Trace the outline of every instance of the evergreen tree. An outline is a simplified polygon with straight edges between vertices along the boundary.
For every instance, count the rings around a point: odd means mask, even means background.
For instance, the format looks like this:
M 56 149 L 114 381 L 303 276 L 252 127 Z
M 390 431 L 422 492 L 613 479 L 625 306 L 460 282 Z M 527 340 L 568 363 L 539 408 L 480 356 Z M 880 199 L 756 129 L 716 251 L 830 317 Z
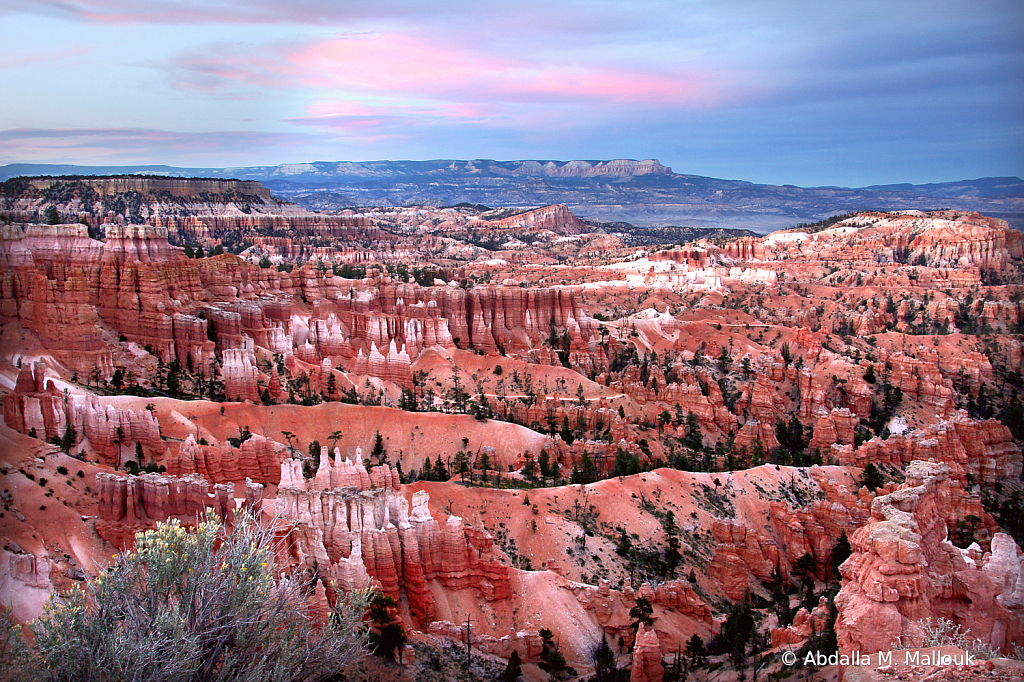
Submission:
M 628 557 L 632 549 L 632 545 L 630 537 L 624 528 L 620 527 L 619 530 L 619 536 L 616 547 L 616 553 L 624 557 Z
M 604 636 L 602 635 L 601 641 L 591 650 L 591 659 L 594 665 L 595 677 L 595 682 L 611 682 L 617 679 L 616 657 L 614 652 Z
M 527 453 L 523 471 L 524 476 L 531 480 L 535 480 L 538 476 L 538 470 L 537 463 L 531 454 Z
M 639 460 L 635 455 L 631 455 L 620 447 L 617 451 L 614 466 L 614 472 L 616 476 L 625 476 L 634 474 L 639 472 L 640 465 Z
M 371 454 L 373 458 L 375 458 L 378 464 L 382 464 L 387 462 L 387 451 L 383 442 L 383 438 L 378 430 L 375 435 L 374 443 Z
M 505 669 L 502 674 L 501 678 L 502 682 L 516 682 L 522 674 L 522 661 L 517 651 L 513 649 Z
M 688 641 L 685 650 L 690 659 L 690 665 L 694 668 L 702 666 L 706 663 L 708 652 L 702 638 L 695 632 Z
M 69 453 L 72 446 L 74 446 L 77 434 L 76 430 L 70 420 L 67 420 L 64 435 L 61 437 L 59 445 L 60 449 L 66 453 Z
M 721 635 L 728 644 L 728 654 L 735 667 L 741 665 L 745 659 L 744 653 L 755 632 L 756 622 L 754 612 L 749 600 L 745 598 L 742 602 L 735 604 L 731 607 L 726 619 L 721 628 Z
M 586 484 L 593 483 L 597 478 L 595 465 L 588 453 L 585 450 L 581 455 L 578 463 L 574 464 L 573 473 L 573 479 L 571 482 L 575 484 Z
M 389 656 L 399 647 L 405 644 L 407 637 L 401 623 L 394 615 L 394 610 L 397 605 L 396 600 L 378 591 L 373 596 L 368 609 L 368 616 L 377 626 L 378 632 L 371 634 L 370 639 L 371 647 L 378 656 Z
M 839 577 L 839 566 L 846 561 L 852 553 L 852 548 L 844 529 L 833 548 L 830 559 L 830 566 L 834 576 Z
M 546 479 L 555 477 L 551 469 L 552 469 L 549 455 L 545 449 L 542 449 L 538 458 L 538 463 L 540 470 L 540 474 L 542 478 Z
M 648 626 L 654 624 L 653 615 L 653 607 L 649 600 L 643 597 L 637 597 L 635 604 L 629 611 L 629 615 L 631 622 L 631 628 L 637 631 L 641 622 Z
M 686 416 L 685 437 L 683 444 L 695 451 L 700 450 L 703 446 L 703 436 L 701 427 L 695 412 L 689 411 Z
M 486 451 L 483 451 L 478 459 L 479 467 L 482 471 L 482 480 L 487 483 L 488 477 L 488 473 L 491 467 L 489 455 Z
M 884 478 L 874 463 L 870 462 L 864 467 L 861 482 L 862 486 L 866 487 L 872 491 L 884 486 L 885 482 Z
M 434 480 L 439 481 L 445 481 L 449 479 L 449 474 L 440 454 L 438 454 L 434 466 Z
M 794 573 L 798 575 L 805 581 L 812 575 L 816 566 L 814 559 L 810 552 L 806 552 L 796 560 L 793 565 Z
M 568 423 L 568 416 L 564 415 L 560 431 L 560 437 L 567 445 L 571 445 L 574 441 L 575 437 Z

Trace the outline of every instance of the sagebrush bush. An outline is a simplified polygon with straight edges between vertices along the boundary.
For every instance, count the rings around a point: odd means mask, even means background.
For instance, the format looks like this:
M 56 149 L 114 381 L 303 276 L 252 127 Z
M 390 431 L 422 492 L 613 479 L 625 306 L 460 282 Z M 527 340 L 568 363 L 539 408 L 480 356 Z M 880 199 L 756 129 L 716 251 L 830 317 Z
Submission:
M 961 626 L 952 621 L 941 617 L 934 620 L 929 617 L 915 622 L 921 631 L 921 647 L 954 646 L 972 654 L 976 658 L 986 660 L 998 657 L 1001 655 L 987 643 L 977 638 L 970 638 L 970 629 L 962 630 Z M 905 646 L 903 648 L 914 648 Z
M 341 595 L 327 627 L 311 621 L 304 601 L 312 586 L 297 579 L 277 579 L 272 536 L 245 513 L 239 513 L 231 533 L 223 533 L 218 519 L 207 519 L 191 531 L 172 520 L 151 531 L 137 534 L 135 548 L 115 557 L 113 565 L 85 585 L 53 598 L 31 627 L 37 643 L 33 679 L 69 681 L 138 682 L 272 681 L 281 682 L 321 680 L 334 676 L 365 653 L 366 630 L 362 622 L 370 596 L 367 590 Z

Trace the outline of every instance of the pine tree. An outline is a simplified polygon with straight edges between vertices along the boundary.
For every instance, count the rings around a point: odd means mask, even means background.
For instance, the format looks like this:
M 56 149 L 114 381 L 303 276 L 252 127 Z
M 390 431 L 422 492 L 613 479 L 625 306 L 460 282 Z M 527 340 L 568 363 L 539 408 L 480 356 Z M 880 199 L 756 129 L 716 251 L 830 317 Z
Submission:
M 629 615 L 631 622 L 631 628 L 637 630 L 641 622 L 648 626 L 653 624 L 653 607 L 649 600 L 643 597 L 637 597 L 635 604 L 629 611 Z
M 870 462 L 864 467 L 861 484 L 865 487 L 872 491 L 884 486 L 885 482 L 884 478 L 874 463 Z
M 517 651 L 513 649 L 505 669 L 502 674 L 501 678 L 502 682 L 516 682 L 522 674 L 522 661 Z
M 541 477 L 545 479 L 553 477 L 550 470 L 550 461 L 549 456 L 546 450 L 542 449 L 538 458 L 538 462 Z
M 830 561 L 830 565 L 834 576 L 839 576 L 839 566 L 846 561 L 852 553 L 852 548 L 844 529 L 832 550 Z
M 382 437 L 378 430 L 376 433 L 373 447 L 371 455 L 375 458 L 378 464 L 384 464 L 387 460 L 387 451 L 384 445 Z
M 608 682 L 617 679 L 616 657 L 614 652 L 603 635 L 602 636 L 601 642 L 594 647 L 591 652 L 591 659 L 594 665 L 595 677 L 596 682 Z
M 407 638 L 403 626 L 393 613 L 397 605 L 394 599 L 377 591 L 373 596 L 369 606 L 368 613 L 369 617 L 377 626 L 378 632 L 370 635 L 371 647 L 378 656 L 389 656 L 399 647 L 405 644 Z
M 691 667 L 698 667 L 703 665 L 706 661 L 708 653 L 703 640 L 697 633 L 694 633 L 688 641 L 686 647 L 686 653 L 690 656 Z
M 434 466 L 434 480 L 439 481 L 444 481 L 448 480 L 449 476 L 447 469 L 440 455 L 438 453 Z

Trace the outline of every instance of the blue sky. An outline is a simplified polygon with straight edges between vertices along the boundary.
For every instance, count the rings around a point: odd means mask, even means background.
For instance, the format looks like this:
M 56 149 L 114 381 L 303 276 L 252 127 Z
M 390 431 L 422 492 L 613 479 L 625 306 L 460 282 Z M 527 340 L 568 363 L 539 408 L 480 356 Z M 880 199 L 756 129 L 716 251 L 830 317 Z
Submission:
M 531 0 L 517 2 L 380 0 L 351 2 L 256 0 L 0 0 L 0 163 L 159 164 L 218 167 L 332 160 L 465 158 L 560 159 L 656 158 L 677 172 L 782 184 L 855 186 L 894 182 L 931 182 L 997 175 L 1024 175 L 1024 3 L 1019 0 L 922 1 L 684 0 L 639 2 Z

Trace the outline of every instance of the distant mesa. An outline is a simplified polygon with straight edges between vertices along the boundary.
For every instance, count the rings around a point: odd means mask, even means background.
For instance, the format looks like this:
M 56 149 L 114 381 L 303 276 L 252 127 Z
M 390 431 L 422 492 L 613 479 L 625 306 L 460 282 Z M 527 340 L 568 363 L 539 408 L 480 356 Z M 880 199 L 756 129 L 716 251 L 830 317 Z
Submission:
M 401 207 L 409 205 L 454 206 L 462 203 L 519 208 L 564 204 L 579 217 L 605 222 L 624 222 L 643 227 L 682 225 L 706 228 L 747 229 L 762 233 L 804 222 L 814 222 L 837 214 L 868 210 L 948 209 L 976 212 L 1006 220 L 1013 228 L 1024 229 L 1024 181 L 1016 177 L 991 177 L 942 183 L 881 185 L 861 188 L 780 186 L 678 173 L 654 159 L 571 160 L 525 159 L 504 161 L 489 159 L 457 160 L 430 160 L 322 161 L 250 167 L 188 168 L 165 166 L 92 166 L 16 164 L 0 167 L 0 181 L 18 176 L 143 174 L 155 176 L 250 180 L 262 182 L 273 195 L 313 211 L 339 210 L 357 206 Z

